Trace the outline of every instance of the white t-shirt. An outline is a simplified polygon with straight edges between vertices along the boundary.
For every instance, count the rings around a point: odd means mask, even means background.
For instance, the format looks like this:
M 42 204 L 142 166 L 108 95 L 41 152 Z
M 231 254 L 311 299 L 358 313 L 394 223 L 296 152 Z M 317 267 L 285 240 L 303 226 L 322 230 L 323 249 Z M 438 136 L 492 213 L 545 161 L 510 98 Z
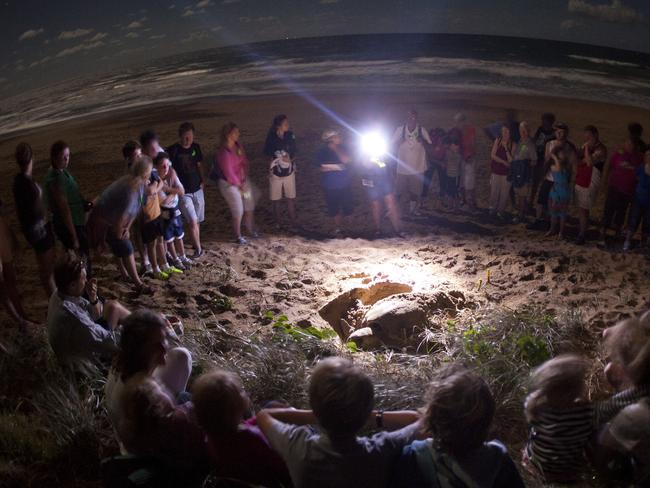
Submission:
M 397 156 L 399 161 L 397 167 L 397 173 L 407 175 L 420 174 L 425 172 L 427 168 L 426 153 L 422 140 L 431 145 L 431 141 L 427 131 L 424 127 L 417 125 L 414 131 L 409 131 L 407 126 L 401 126 L 396 129 L 393 138 L 393 143 L 398 144 Z

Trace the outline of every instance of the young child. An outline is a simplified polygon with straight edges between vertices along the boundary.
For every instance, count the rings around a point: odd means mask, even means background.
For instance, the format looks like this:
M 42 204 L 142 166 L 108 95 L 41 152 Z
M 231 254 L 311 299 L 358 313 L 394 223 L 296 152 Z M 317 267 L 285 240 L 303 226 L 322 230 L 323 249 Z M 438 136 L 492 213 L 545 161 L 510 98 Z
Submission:
M 374 395 L 372 381 L 349 360 L 338 357 L 331 357 L 321 361 L 313 371 L 309 388 L 309 399 L 312 411 L 288 409 L 263 409 L 257 416 L 257 423 L 273 447 L 286 462 L 295 488 L 350 487 L 370 486 L 378 488 L 388 486 L 391 470 L 403 447 L 415 439 L 419 432 L 418 412 L 413 411 L 391 412 L 373 411 Z M 358 433 L 369 420 L 379 428 L 401 429 L 390 433 L 382 432 L 370 437 L 357 437 Z M 313 429 L 293 424 L 309 424 L 318 423 L 322 433 L 315 433 Z
M 524 484 L 505 446 L 497 440 L 487 441 L 495 409 L 495 402 L 489 387 L 481 377 L 459 364 L 452 364 L 442 370 L 429 386 L 427 393 L 428 399 L 422 421 L 424 429 L 431 437 L 425 440 L 416 441 L 405 447 L 396 468 L 393 485 L 397 487 L 425 487 L 460 486 L 490 488 L 523 488 Z
M 162 152 L 157 155 L 154 164 L 159 176 L 163 183 L 162 188 L 159 193 L 163 234 L 167 249 L 172 259 L 173 267 L 181 270 L 185 270 L 192 265 L 192 261 L 186 256 L 183 241 L 184 233 L 184 229 L 179 206 L 179 197 L 184 196 L 184 189 L 175 172 L 171 168 L 171 162 L 167 153 Z
M 213 465 L 213 473 L 220 477 L 237 479 L 251 484 L 275 487 L 290 485 L 290 478 L 285 464 L 280 456 L 270 446 L 266 438 L 254 423 L 254 419 L 244 422 L 244 415 L 250 410 L 250 401 L 238 376 L 226 371 L 217 370 L 202 375 L 195 382 L 193 388 L 193 397 L 194 409 L 199 423 L 207 435 L 207 451 Z
M 460 150 L 460 140 L 455 137 L 451 136 L 447 138 L 448 150 L 446 151 L 445 192 L 445 202 L 446 206 L 453 210 L 456 210 L 458 205 L 458 194 L 459 178 L 462 161 L 462 156 Z
M 551 216 L 551 226 L 549 230 L 546 234 L 547 237 L 557 234 L 560 239 L 564 237 L 564 230 L 570 197 L 569 183 L 570 179 L 569 161 L 565 151 L 561 148 L 557 148 L 551 154 L 552 162 L 550 168 L 551 175 L 553 179 L 553 185 L 549 194 L 549 212 Z M 559 223 L 559 232 L 558 229 L 558 221 Z
M 646 150 L 644 157 L 644 163 L 637 168 L 637 182 L 632 209 L 630 213 L 628 224 L 628 230 L 623 249 L 626 251 L 630 249 L 632 239 L 640 224 L 642 223 L 641 246 L 645 246 L 650 232 L 650 150 Z
M 529 425 L 529 438 L 524 450 L 522 463 L 532 473 L 542 478 L 548 483 L 569 483 L 579 479 L 587 462 L 585 451 L 588 442 L 594 432 L 596 423 L 594 405 L 588 401 L 586 383 L 587 363 L 583 358 L 573 355 L 555 357 L 541 365 L 532 373 L 529 392 L 524 405 L 525 414 Z
M 446 132 L 441 128 L 430 129 L 430 138 L 432 142 L 431 150 L 428 155 L 429 159 L 428 168 L 425 174 L 425 179 L 423 189 L 422 198 L 424 199 L 428 196 L 432 181 L 434 172 L 437 172 L 439 184 L 439 195 L 442 200 L 443 194 L 443 182 L 445 174 L 444 160 L 447 148 L 444 143 Z

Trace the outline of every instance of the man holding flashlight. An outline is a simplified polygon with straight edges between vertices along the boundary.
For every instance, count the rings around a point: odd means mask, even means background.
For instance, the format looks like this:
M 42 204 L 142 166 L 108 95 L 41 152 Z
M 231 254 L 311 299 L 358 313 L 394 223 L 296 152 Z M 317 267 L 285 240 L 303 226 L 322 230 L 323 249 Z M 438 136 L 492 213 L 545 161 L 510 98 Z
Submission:
M 420 216 L 421 197 L 424 179 L 424 174 L 427 168 L 426 153 L 426 147 L 432 143 L 426 129 L 419 125 L 417 112 L 412 108 L 408 113 L 406 123 L 395 130 L 392 141 L 397 150 L 396 188 L 397 198 L 401 201 L 403 197 L 408 198 L 409 206 L 409 213 L 416 216 Z

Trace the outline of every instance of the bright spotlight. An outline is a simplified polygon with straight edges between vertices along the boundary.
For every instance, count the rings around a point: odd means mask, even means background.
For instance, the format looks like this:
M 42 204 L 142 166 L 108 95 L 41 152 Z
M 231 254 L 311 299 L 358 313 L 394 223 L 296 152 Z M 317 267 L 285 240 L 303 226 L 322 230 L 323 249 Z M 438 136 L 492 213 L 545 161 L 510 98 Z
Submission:
M 361 136 L 361 149 L 363 153 L 367 155 L 373 160 L 377 159 L 386 154 L 388 150 L 388 146 L 386 141 L 379 132 L 369 132 Z

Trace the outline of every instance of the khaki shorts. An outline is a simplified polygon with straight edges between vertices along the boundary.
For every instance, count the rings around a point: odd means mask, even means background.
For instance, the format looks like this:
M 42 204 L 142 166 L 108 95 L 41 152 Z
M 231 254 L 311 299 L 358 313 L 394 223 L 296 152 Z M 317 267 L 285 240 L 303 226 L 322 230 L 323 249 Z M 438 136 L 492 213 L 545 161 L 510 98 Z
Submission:
M 269 178 L 270 188 L 269 192 L 271 201 L 277 201 L 282 199 L 284 193 L 284 197 L 288 199 L 296 199 L 296 193 L 295 172 L 286 177 L 279 177 L 273 174 L 271 174 Z
M 581 186 L 575 185 L 574 190 L 574 194 L 575 204 L 578 208 L 586 210 L 590 210 L 594 204 L 595 198 L 595 192 L 592 191 L 591 188 L 586 188 Z
M 397 173 L 396 178 L 396 182 L 395 184 L 397 196 L 408 195 L 412 196 L 411 200 L 416 200 L 420 198 L 422 191 L 424 179 L 423 173 L 406 175 Z

